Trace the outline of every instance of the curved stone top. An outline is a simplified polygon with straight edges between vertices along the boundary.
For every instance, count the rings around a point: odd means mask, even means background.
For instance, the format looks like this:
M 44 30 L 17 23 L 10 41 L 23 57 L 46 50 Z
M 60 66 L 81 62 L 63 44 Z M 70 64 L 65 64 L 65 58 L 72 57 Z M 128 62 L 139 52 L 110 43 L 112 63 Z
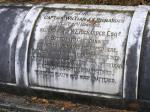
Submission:
M 0 4 L 0 17 L 2 25 L 0 27 L 0 32 L 2 35 L 0 38 L 0 46 L 5 46 L 0 48 L 0 52 L 6 51 L 6 53 L 0 55 L 0 66 L 4 67 L 0 71 L 0 82 L 7 84 L 14 84 L 18 86 L 62 92 L 95 96 L 115 98 L 138 99 L 140 82 L 144 85 L 143 81 L 141 77 L 143 75 L 148 76 L 147 72 L 144 74 L 139 74 L 140 68 L 141 52 L 143 39 L 143 35 L 147 29 L 144 28 L 150 23 L 147 23 L 149 15 L 148 13 L 150 8 L 149 6 L 136 6 L 138 7 L 95 5 L 53 4 L 42 3 L 44 4 Z

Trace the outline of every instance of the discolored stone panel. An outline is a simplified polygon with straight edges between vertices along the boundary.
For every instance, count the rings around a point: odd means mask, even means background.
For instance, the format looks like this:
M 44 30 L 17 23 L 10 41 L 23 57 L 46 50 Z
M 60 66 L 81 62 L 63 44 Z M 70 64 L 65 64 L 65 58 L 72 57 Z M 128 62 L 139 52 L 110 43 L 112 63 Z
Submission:
M 15 50 L 17 35 L 19 31 L 18 30 L 21 25 L 21 22 L 27 13 L 28 8 L 22 7 L 23 8 L 11 7 L 0 7 L 0 82 L 10 83 L 14 83 L 16 82 L 15 73 Z
M 91 93 L 100 93 L 112 95 L 117 96 L 121 96 L 123 91 L 123 81 L 124 63 L 127 40 L 128 33 L 133 13 L 131 12 L 127 12 L 115 11 L 111 12 L 105 11 L 89 11 L 65 10 L 57 9 L 55 10 L 45 9 L 41 14 L 38 19 L 31 37 L 29 48 L 28 62 L 29 82 L 30 86 L 35 87 L 39 87 L 53 88 L 65 90 L 77 91 Z

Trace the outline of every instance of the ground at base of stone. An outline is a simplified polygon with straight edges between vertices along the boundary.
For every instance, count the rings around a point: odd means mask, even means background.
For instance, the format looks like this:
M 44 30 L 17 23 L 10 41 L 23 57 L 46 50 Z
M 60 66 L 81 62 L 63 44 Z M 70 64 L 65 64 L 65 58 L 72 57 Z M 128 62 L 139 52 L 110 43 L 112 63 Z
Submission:
M 68 101 L 58 100 L 42 99 L 35 96 L 31 97 L 27 96 L 19 96 L 8 93 L 0 93 L 0 112 L 136 112 L 134 111 L 121 110 L 108 108 L 98 106 L 88 105 L 76 103 L 76 104 L 72 102 Z

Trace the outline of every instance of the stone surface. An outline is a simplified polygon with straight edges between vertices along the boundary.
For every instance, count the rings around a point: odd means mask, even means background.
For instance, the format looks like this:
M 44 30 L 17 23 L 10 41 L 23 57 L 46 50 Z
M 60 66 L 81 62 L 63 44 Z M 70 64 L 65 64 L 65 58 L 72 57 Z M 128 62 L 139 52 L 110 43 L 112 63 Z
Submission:
M 141 56 L 140 71 L 139 70 L 140 74 L 139 87 L 139 97 L 142 99 L 148 99 L 149 101 L 150 97 L 150 85 L 148 84 L 150 80 L 150 52 L 149 54 L 150 50 L 150 30 L 149 32 L 150 28 L 150 16 L 148 16 L 147 23 L 147 25 L 146 25 L 144 34 L 143 39 L 142 52 Z
M 0 82 L 10 83 L 14 83 L 16 82 L 15 75 L 15 53 L 16 39 L 16 35 L 17 35 L 19 31 L 18 30 L 20 27 L 21 23 L 23 19 L 27 13 L 27 8 L 22 7 L 22 8 L 13 7 L 15 8 L 4 7 L 0 7 L 0 47 L 1 45 L 0 50 Z
M 0 7 L 0 62 L 0 83 L 8 85 L 12 85 L 31 88 L 34 89 L 46 90 L 76 94 L 113 98 L 137 99 L 140 98 L 149 99 L 149 84 L 146 83 L 150 81 L 149 72 L 149 19 L 148 15 L 149 7 L 145 6 L 132 7 L 118 6 L 79 5 L 67 4 L 41 4 L 37 5 L 27 4 L 22 5 L 20 4 L 1 4 Z M 140 51 L 142 46 L 142 52 Z
M 87 92 L 98 93 L 110 94 L 115 95 L 121 95 L 122 91 L 122 87 L 123 69 L 124 67 L 123 62 L 125 54 L 125 49 L 130 22 L 133 14 L 128 12 L 124 13 L 118 12 L 112 12 L 114 13 L 103 11 L 104 12 L 90 11 L 76 11 L 66 10 L 68 11 L 60 10 L 52 11 L 48 10 L 44 10 L 41 14 L 37 21 L 34 31 L 30 45 L 29 52 L 29 81 L 31 86 L 38 86 L 51 87 L 71 90 Z

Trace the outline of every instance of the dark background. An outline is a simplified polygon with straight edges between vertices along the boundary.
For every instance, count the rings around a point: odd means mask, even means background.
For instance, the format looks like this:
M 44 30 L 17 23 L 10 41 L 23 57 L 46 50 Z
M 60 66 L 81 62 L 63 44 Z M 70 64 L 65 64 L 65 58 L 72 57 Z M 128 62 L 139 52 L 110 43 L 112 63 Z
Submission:
M 0 0 L 0 2 L 7 2 L 5 1 L 10 2 L 43 2 L 58 3 L 69 3 L 84 4 L 98 4 L 113 5 L 134 5 L 132 6 L 139 5 L 150 5 L 150 0 Z

